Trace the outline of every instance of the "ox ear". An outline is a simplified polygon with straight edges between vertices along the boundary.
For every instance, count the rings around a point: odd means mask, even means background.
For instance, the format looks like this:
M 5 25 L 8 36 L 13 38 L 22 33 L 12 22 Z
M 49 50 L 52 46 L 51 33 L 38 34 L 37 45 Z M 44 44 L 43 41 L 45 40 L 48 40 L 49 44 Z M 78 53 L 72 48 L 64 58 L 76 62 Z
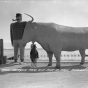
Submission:
M 28 21 L 25 27 L 25 28 L 30 29 L 28 28 L 32 27 L 32 22 L 30 21 Z
M 36 27 L 37 29 L 37 24 L 38 23 L 34 22 L 31 24 L 31 27 L 35 29 Z

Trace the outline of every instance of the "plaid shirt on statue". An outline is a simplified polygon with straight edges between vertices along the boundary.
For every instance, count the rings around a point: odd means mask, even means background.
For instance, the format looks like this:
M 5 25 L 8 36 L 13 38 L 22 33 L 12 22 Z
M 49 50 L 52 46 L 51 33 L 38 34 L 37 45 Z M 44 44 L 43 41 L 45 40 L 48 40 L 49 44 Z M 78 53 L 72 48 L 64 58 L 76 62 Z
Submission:
M 11 42 L 13 45 L 13 40 L 17 40 L 22 39 L 24 30 L 25 27 L 27 22 L 26 21 L 24 22 L 19 22 L 21 23 L 15 22 L 16 23 L 11 23 L 10 28 L 10 32 Z

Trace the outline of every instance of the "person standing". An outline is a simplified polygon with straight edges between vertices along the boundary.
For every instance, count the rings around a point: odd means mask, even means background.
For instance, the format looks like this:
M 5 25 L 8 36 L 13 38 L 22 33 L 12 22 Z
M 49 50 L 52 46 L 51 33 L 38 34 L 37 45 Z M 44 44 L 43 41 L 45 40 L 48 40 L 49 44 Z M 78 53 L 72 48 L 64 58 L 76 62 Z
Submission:
M 26 45 L 23 44 L 22 40 L 24 29 L 27 23 L 27 21 L 24 21 L 23 23 L 22 18 L 22 14 L 21 13 L 17 13 L 16 15 L 16 19 L 12 21 L 17 21 L 15 23 L 11 23 L 10 26 L 10 31 L 11 43 L 14 48 L 14 62 L 16 63 L 18 59 L 18 47 L 20 50 L 20 61 L 23 62 L 24 62 L 24 49 Z M 29 15 L 29 16 L 33 19 L 29 22 L 32 23 L 34 19 L 33 18 L 33 17 Z
M 35 46 L 37 45 L 33 43 L 35 42 L 33 42 L 32 41 L 30 54 L 31 64 L 32 67 L 37 67 L 36 63 L 37 65 L 37 58 L 39 58 L 39 56 L 38 52 L 36 48 L 38 48 Z

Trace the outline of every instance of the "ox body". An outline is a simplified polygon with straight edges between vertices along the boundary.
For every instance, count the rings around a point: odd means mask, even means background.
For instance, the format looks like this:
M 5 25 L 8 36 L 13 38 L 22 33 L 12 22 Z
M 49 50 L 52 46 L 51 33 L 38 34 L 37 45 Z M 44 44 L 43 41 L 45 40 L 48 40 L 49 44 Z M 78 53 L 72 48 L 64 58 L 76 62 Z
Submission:
M 49 64 L 47 65 L 51 66 L 52 64 L 52 59 L 53 53 L 56 59 L 56 68 L 60 68 L 60 61 L 61 51 L 74 51 L 79 50 L 80 53 L 82 58 L 81 61 L 80 65 L 81 64 L 84 64 L 85 60 L 85 49 L 88 49 L 88 27 L 73 27 L 65 26 L 53 23 L 34 23 L 36 22 L 32 23 L 28 22 L 25 28 L 23 37 L 23 41 L 25 44 L 31 41 L 32 41 L 36 42 L 35 41 L 39 43 L 47 53 L 49 57 Z

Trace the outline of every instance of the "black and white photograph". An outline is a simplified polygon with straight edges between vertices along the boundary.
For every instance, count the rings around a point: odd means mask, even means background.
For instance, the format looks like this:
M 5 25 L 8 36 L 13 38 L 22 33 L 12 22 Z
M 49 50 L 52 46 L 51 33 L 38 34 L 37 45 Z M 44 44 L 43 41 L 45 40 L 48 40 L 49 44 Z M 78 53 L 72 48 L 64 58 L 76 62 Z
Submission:
M 0 88 L 87 88 L 88 86 L 88 0 L 0 0 Z

